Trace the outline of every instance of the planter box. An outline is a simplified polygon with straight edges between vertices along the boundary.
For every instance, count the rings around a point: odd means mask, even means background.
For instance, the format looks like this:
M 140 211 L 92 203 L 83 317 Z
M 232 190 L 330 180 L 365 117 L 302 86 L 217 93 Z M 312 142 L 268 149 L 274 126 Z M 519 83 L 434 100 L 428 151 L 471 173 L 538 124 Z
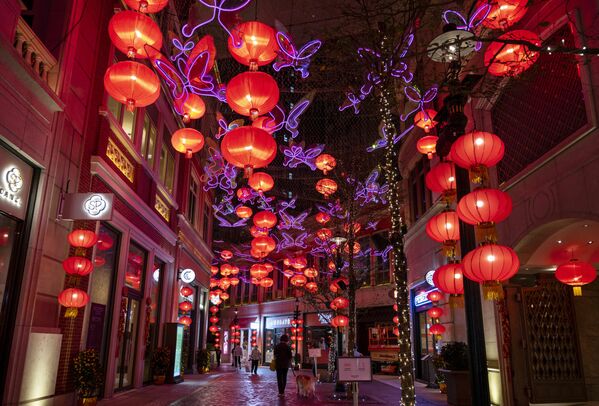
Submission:
M 468 406 L 472 405 L 471 398 L 470 384 L 469 371 L 454 371 L 441 369 L 439 370 L 445 377 L 445 382 L 447 386 L 447 400 L 449 405 L 456 406 Z

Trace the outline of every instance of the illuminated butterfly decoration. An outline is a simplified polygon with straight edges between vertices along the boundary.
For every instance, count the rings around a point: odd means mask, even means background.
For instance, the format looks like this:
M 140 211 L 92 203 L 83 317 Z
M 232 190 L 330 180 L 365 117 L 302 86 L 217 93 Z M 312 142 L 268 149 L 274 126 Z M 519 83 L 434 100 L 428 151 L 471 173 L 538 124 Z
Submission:
M 191 37 L 196 30 L 215 20 L 219 23 L 221 27 L 225 30 L 231 39 L 234 46 L 238 48 L 241 44 L 238 38 L 236 38 L 227 26 L 222 19 L 222 13 L 232 13 L 240 10 L 250 3 L 252 0 L 198 0 L 199 3 L 211 9 L 212 9 L 212 16 L 205 20 L 197 23 L 193 26 L 186 24 L 182 27 L 181 31 L 185 37 Z
M 237 169 L 232 165 L 227 162 L 225 162 L 220 152 L 209 146 L 208 153 L 209 151 L 207 162 L 204 166 L 204 174 L 199 178 L 204 185 L 203 189 L 207 191 L 211 189 L 219 188 L 231 196 L 234 190 L 237 186 L 236 181 L 237 173 Z
M 292 67 L 295 71 L 300 72 L 302 78 L 306 78 L 310 75 L 308 69 L 313 56 L 320 48 L 323 43 L 319 40 L 314 40 L 307 43 L 298 51 L 287 34 L 283 32 L 277 32 L 276 39 L 280 49 L 278 52 L 278 59 L 273 65 L 273 69 L 277 72 L 286 67 Z
M 362 250 L 356 254 L 354 254 L 354 257 L 357 258 L 367 257 L 370 256 L 371 250 L 371 248 L 367 248 L 363 250 Z
M 280 149 L 284 156 L 283 166 L 291 168 L 295 168 L 302 164 L 304 164 L 314 171 L 315 169 L 316 171 L 315 158 L 321 154 L 324 149 L 324 145 L 320 144 L 310 148 L 305 149 L 301 144 L 293 144 L 289 146 L 281 146 Z
M 367 222 L 367 227 L 366 225 L 365 230 L 371 230 L 376 231 L 377 226 L 379 222 L 380 221 L 371 221 Z
M 328 201 L 327 205 L 316 204 L 316 208 L 320 211 L 329 214 L 329 216 L 339 218 L 344 218 L 346 214 L 339 202 L 340 201 L 337 201 L 333 203 Z
M 219 220 L 219 224 L 217 224 L 221 227 L 228 228 L 232 228 L 243 227 L 247 225 L 248 220 L 247 218 L 241 219 L 233 223 L 232 223 L 225 218 L 215 213 L 215 215 L 214 213 L 215 218 Z
M 467 19 L 459 12 L 452 10 L 446 10 L 441 16 L 446 24 L 455 24 L 457 30 L 464 30 L 474 32 L 475 28 L 482 24 L 489 14 L 492 8 L 491 3 L 483 3 L 473 12 L 471 16 Z M 474 50 L 479 51 L 482 46 L 482 42 L 478 41 Z
M 298 136 L 299 132 L 298 128 L 300 116 L 305 112 L 311 103 L 315 94 L 314 90 L 305 96 L 298 102 L 293 106 L 288 115 L 285 121 L 285 129 L 290 132 L 291 137 L 294 139 Z
M 284 232 L 281 233 L 282 240 L 280 240 L 277 246 L 277 252 L 280 252 L 285 249 L 290 248 L 307 248 L 306 240 L 308 236 L 308 232 L 304 232 L 294 237 Z
M 380 137 L 370 146 L 366 148 L 367 152 L 372 152 L 378 149 L 386 147 L 388 143 L 387 133 L 386 126 L 381 122 L 379 126 L 379 133 Z M 396 144 L 414 128 L 414 124 L 409 125 L 403 132 L 395 135 L 392 140 L 393 144 Z
M 280 201 L 279 204 L 278 210 L 279 214 L 280 214 L 286 211 L 284 210 L 291 209 L 295 209 L 296 207 L 296 203 L 297 197 L 294 197 L 288 201 Z
M 420 111 L 425 112 L 424 105 L 433 101 L 437 97 L 438 91 L 438 87 L 434 86 L 428 89 L 423 93 L 415 86 L 406 86 L 404 89 L 404 93 L 408 100 L 416 104 L 415 108 L 409 112 L 401 115 L 400 119 L 405 122 L 410 116 L 420 110 Z
M 392 246 L 390 245 L 388 245 L 385 249 L 381 251 L 375 250 L 372 251 L 373 256 L 377 257 L 381 257 L 387 260 L 389 252 L 392 250 Z
M 235 208 L 233 204 L 232 203 L 232 196 L 230 195 L 224 195 L 221 201 L 217 204 L 213 204 L 214 213 L 216 214 L 220 214 L 225 216 L 231 214 L 235 212 Z
M 380 185 L 377 181 L 380 174 L 378 170 L 374 168 L 364 182 L 360 182 L 356 188 L 355 199 L 363 206 L 371 202 L 376 203 L 380 202 L 386 204 L 385 194 L 388 192 L 389 188 L 388 184 Z
M 287 230 L 292 229 L 301 230 L 305 230 L 302 224 L 305 220 L 309 213 L 309 210 L 304 212 L 297 216 L 293 216 L 283 211 L 279 213 L 281 220 L 277 226 L 278 230 Z
M 236 119 L 229 123 L 227 123 L 225 119 L 220 112 L 217 112 L 217 120 L 219 127 L 218 131 L 215 136 L 216 139 L 219 140 L 230 131 L 234 129 L 244 125 L 244 119 Z
M 328 252 L 325 247 L 326 246 L 319 245 L 314 247 L 310 250 L 310 252 L 311 256 L 320 258 L 325 257 L 328 253 Z
M 261 210 L 265 210 L 274 211 L 271 203 L 275 200 L 275 196 L 270 197 L 266 197 L 266 196 L 262 194 L 263 195 L 259 195 L 260 200 L 259 198 L 258 206 Z

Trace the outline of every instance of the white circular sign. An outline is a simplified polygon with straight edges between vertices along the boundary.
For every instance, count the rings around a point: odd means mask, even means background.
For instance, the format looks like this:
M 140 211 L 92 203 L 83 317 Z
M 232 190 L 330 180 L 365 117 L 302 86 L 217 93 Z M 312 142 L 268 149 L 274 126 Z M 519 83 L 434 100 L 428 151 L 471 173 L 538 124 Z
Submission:
M 194 281 L 195 279 L 195 272 L 191 269 L 188 268 L 181 271 L 180 275 L 180 279 L 184 282 L 186 283 L 190 283 Z
M 433 276 L 435 271 L 433 270 L 432 270 L 428 272 L 427 273 L 425 277 L 426 282 L 430 285 L 434 287 L 435 286 L 433 280 Z

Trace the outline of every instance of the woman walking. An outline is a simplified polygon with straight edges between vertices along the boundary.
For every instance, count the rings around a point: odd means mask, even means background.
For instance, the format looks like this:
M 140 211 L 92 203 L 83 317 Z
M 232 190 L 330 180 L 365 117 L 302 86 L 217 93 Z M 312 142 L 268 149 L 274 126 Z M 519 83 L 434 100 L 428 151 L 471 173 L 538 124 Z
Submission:
M 274 355 L 276 367 L 276 371 L 278 387 L 279 396 L 284 396 L 284 393 L 287 381 L 287 374 L 290 364 L 292 358 L 292 354 L 291 349 L 288 344 L 289 338 L 287 334 L 283 334 L 280 339 L 280 343 L 274 347 Z
M 256 374 L 257 374 L 259 360 L 261 359 L 262 355 L 257 346 L 252 350 L 250 357 L 251 363 L 251 373 Z
M 241 358 L 243 354 L 243 350 L 240 345 L 238 345 L 234 348 L 233 352 L 234 360 L 234 366 L 237 368 L 241 369 Z

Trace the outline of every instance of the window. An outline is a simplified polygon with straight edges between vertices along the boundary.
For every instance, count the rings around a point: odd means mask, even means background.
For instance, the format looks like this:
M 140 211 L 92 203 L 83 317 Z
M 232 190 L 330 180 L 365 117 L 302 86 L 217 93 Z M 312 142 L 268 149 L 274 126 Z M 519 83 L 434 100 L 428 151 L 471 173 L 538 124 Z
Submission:
M 132 112 L 127 110 L 124 105 L 113 99 L 112 97 L 108 96 L 107 107 L 114 117 L 116 121 L 120 124 L 123 130 L 127 135 L 132 142 L 134 141 L 134 133 L 135 129 L 136 113 L 137 109 Z
M 190 179 L 188 195 L 187 216 L 189 221 L 191 225 L 197 226 L 197 213 L 199 198 L 199 183 L 194 173 L 192 172 Z
M 169 192 L 169 194 L 173 192 L 174 173 L 175 165 L 174 157 L 169 148 L 167 143 L 163 143 L 161 151 L 160 160 L 159 176 L 161 181 Z
M 432 196 L 430 191 L 425 187 L 425 176 L 429 169 L 429 160 L 424 156 L 415 166 L 410 173 L 409 178 L 409 191 L 411 216 L 412 222 L 416 222 L 426 211 L 432 205 Z
M 358 256 L 354 256 L 354 267 L 356 270 L 359 277 L 360 282 L 361 286 L 370 285 L 371 258 L 370 243 L 370 237 L 366 236 L 361 238 L 357 241 L 361 247 L 361 251 Z
M 390 246 L 390 242 L 387 237 L 387 232 L 384 232 L 375 234 L 371 236 L 373 247 L 372 245 L 374 260 L 375 282 L 377 284 L 384 284 L 390 282 L 390 273 L 389 252 L 388 247 Z
M 249 286 L 249 285 L 247 286 L 251 289 L 250 300 L 248 301 L 252 302 L 256 302 L 257 300 L 258 285 Z
M 154 121 L 146 111 L 144 118 L 144 122 L 142 131 L 141 150 L 141 154 L 147 161 L 150 168 L 154 168 L 155 156 L 157 129 Z
M 211 225 L 211 205 L 208 194 L 204 194 L 203 215 L 203 219 L 202 236 L 207 243 L 209 243 L 209 239 L 210 237 L 209 233 Z

